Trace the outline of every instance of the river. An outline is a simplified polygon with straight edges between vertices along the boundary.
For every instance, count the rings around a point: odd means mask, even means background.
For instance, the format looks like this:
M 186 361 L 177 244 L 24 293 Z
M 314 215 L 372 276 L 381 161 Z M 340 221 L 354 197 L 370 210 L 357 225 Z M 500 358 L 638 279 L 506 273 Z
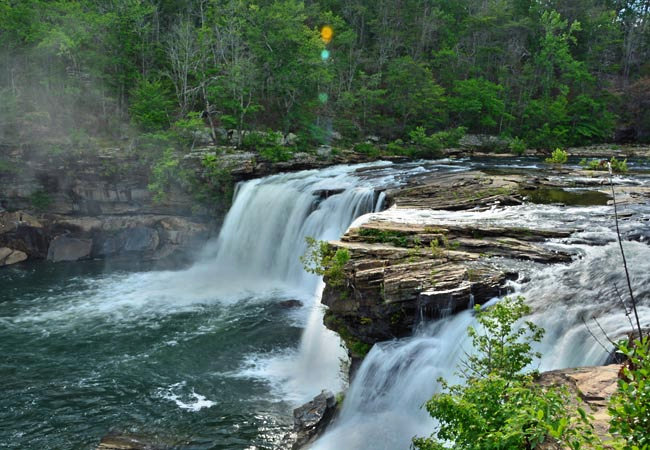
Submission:
M 3 380 L 0 401 L 0 448 L 89 449 L 111 431 L 139 436 L 164 445 L 193 449 L 277 449 L 291 426 L 291 410 L 324 389 L 338 391 L 344 388 L 346 358 L 337 336 L 322 326 L 322 310 L 319 304 L 322 280 L 303 271 L 298 257 L 305 252 L 305 236 L 336 240 L 357 217 L 382 209 L 382 189 L 400 184 L 418 173 L 515 164 L 524 169 L 537 167 L 533 161 L 519 159 L 506 162 L 452 162 L 345 166 L 273 176 L 240 184 L 218 238 L 207 244 L 193 266 L 179 271 L 156 271 L 136 262 L 29 263 L 0 270 L 0 376 Z M 407 448 L 411 435 L 424 433 L 432 424 L 418 406 L 436 390 L 435 377 L 452 374 L 463 344 L 465 327 L 474 320 L 468 312 L 422 327 L 415 337 L 376 346 L 368 356 L 348 394 L 340 421 L 315 447 L 327 449 Z M 599 314 L 608 330 L 624 328 L 619 313 L 609 313 L 613 307 L 606 269 L 617 256 L 607 206 L 571 210 L 573 219 L 594 225 L 588 232 L 567 241 L 548 244 L 572 248 L 580 256 L 571 264 L 544 268 L 526 265 L 529 281 L 512 287 L 533 299 L 534 312 L 549 331 L 543 344 L 546 355 L 541 368 L 601 362 L 603 354 L 576 325 L 587 309 Z M 492 222 L 511 222 L 523 227 L 528 220 L 557 227 L 567 212 L 549 204 L 486 212 Z M 647 301 L 650 272 L 647 244 L 631 243 L 626 246 L 635 271 L 633 281 L 644 289 L 639 297 Z M 441 221 L 483 220 L 487 217 L 458 212 L 440 214 Z M 563 308 L 555 308 L 548 302 L 549 291 Z M 636 213 L 648 219 L 648 207 Z M 449 342 L 462 342 L 450 351 Z M 603 301 L 590 303 L 595 294 Z

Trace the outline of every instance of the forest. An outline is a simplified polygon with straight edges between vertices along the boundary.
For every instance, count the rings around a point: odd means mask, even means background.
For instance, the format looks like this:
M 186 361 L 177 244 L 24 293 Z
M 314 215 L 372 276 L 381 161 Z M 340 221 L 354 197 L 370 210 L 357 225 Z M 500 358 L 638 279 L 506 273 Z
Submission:
M 374 135 L 386 143 L 408 138 L 417 129 L 432 133 L 464 126 L 467 132 L 504 136 L 531 148 L 550 148 L 605 142 L 647 142 L 650 138 L 650 5 L 644 0 L 318 0 L 0 0 L 0 139 L 4 145 L 53 145 L 82 146 L 90 137 L 115 142 L 132 136 L 207 128 L 215 144 L 224 139 L 224 130 L 235 130 L 235 143 L 241 146 L 244 133 L 251 130 L 294 133 L 305 148 L 328 142 L 334 131 L 349 143 Z

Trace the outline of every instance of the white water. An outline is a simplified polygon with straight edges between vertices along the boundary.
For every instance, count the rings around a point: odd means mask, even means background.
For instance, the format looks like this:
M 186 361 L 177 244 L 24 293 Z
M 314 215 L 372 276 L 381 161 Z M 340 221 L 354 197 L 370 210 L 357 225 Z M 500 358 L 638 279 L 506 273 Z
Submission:
M 550 246 L 572 251 L 578 255 L 570 264 L 543 266 L 530 263 L 521 267 L 530 279 L 522 284 L 512 283 L 517 295 L 524 295 L 533 312 L 527 319 L 546 329 L 546 334 L 538 349 L 544 356 L 539 363 L 540 370 L 602 364 L 609 353 L 597 343 L 584 325 L 582 318 L 603 343 L 608 344 L 593 320 L 594 316 L 610 337 L 616 338 L 631 328 L 614 288 L 627 298 L 620 253 L 606 208 L 566 208 L 539 205 L 506 208 L 482 212 L 449 212 L 392 210 L 359 218 L 354 225 L 369 220 L 394 220 L 408 216 L 408 221 L 457 223 L 464 222 L 520 226 L 530 223 L 542 228 L 589 227 L 589 231 L 578 232 L 571 238 L 556 242 Z M 423 329 L 415 337 L 376 345 L 366 357 L 346 396 L 341 416 L 334 425 L 312 448 L 317 450 L 408 449 L 413 436 L 429 436 L 434 430 L 434 422 L 420 406 L 440 388 L 436 380 L 440 376 L 454 382 L 457 367 L 466 352 L 471 351 L 471 344 L 466 334 L 467 325 L 477 326 L 471 312 L 464 312 L 453 317 L 440 320 Z M 629 242 L 624 245 L 637 300 L 641 303 L 639 310 L 643 326 L 650 326 L 650 248 L 643 243 Z M 623 229 L 647 226 L 643 218 L 647 213 L 639 219 L 623 224 Z M 583 243 L 591 239 L 595 242 L 610 242 L 602 247 Z

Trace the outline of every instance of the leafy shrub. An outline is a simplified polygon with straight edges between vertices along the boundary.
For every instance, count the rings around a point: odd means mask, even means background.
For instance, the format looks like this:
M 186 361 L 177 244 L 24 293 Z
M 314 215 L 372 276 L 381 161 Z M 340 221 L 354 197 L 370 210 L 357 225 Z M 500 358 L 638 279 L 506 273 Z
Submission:
M 354 146 L 354 151 L 361 153 L 370 157 L 376 157 L 380 156 L 380 149 L 372 143 L 367 142 L 363 143 L 359 143 Z
M 163 151 L 163 155 L 153 165 L 148 188 L 153 194 L 153 198 L 154 202 L 159 203 L 164 201 L 167 193 L 174 179 L 177 179 L 179 162 L 178 157 L 172 148 L 168 147 Z
M 624 449 L 650 449 L 650 341 L 646 335 L 641 341 L 637 340 L 628 343 L 624 341 L 619 343 L 618 350 L 629 359 L 629 363 L 622 368 L 622 375 L 618 382 L 618 391 L 611 397 L 609 411 L 612 418 L 610 424 L 610 432 L 621 437 L 625 441 Z
M 514 137 L 509 143 L 509 148 L 512 153 L 520 156 L 524 154 L 526 149 L 526 142 L 522 139 L 518 137 Z
M 588 161 L 586 158 L 581 160 L 579 164 L 586 170 L 598 170 L 607 171 L 608 169 L 607 160 L 603 160 L 595 159 Z M 620 161 L 616 159 L 617 158 L 613 156 L 609 162 L 612 168 L 612 172 L 623 173 L 628 172 L 627 159 Z
M 282 141 L 282 135 L 278 132 L 270 132 L 266 133 L 260 132 L 252 132 L 245 135 L 242 141 L 242 147 L 249 150 L 257 151 L 261 157 L 273 163 L 287 161 L 291 158 L 293 153 L 292 150 L 281 145 Z
M 52 201 L 51 197 L 46 191 L 42 190 L 38 190 L 31 193 L 29 197 L 31 205 L 35 210 L 39 211 L 43 211 L 47 209 L 51 205 Z
M 319 241 L 311 237 L 306 237 L 307 247 L 307 251 L 300 259 L 306 271 L 317 275 L 324 276 L 327 283 L 332 286 L 342 286 L 345 279 L 344 265 L 350 260 L 350 252 L 346 249 L 337 249 L 335 252 L 333 248 L 327 241 Z
M 198 180 L 194 179 L 192 191 L 196 200 L 208 206 L 213 206 L 218 203 L 228 206 L 232 198 L 234 191 L 234 185 L 231 173 L 227 168 L 221 166 L 217 157 L 213 154 L 209 154 L 204 156 L 201 162 L 204 171 L 202 179 Z
M 465 384 L 451 386 L 441 379 L 443 392 L 436 395 L 425 404 L 427 410 L 438 422 L 437 437 L 415 438 L 413 442 L 415 448 L 422 450 L 437 450 L 446 448 L 442 441 L 453 442 L 455 449 L 531 449 L 548 439 L 554 440 L 575 449 L 595 439 L 586 413 L 579 408 L 576 414 L 571 414 L 567 406 L 569 396 L 566 390 L 555 388 L 543 388 L 533 382 L 534 373 L 522 372 L 539 354 L 532 351 L 531 342 L 540 342 L 544 330 L 529 322 L 521 322 L 522 317 L 529 313 L 529 308 L 521 296 L 514 299 L 508 298 L 486 310 L 476 307 L 480 329 L 470 327 L 468 330 L 475 352 L 471 353 L 462 364 Z
M 423 127 L 418 127 L 408 135 L 415 146 L 412 156 L 420 158 L 440 158 L 442 155 L 441 149 L 457 146 L 460 140 L 465 134 L 466 129 L 462 127 L 447 130 L 427 135 Z
M 560 148 L 556 148 L 552 153 L 550 158 L 545 158 L 545 162 L 553 164 L 563 164 L 567 162 L 568 158 L 568 153 Z
M 287 148 L 280 145 L 272 145 L 274 146 L 265 147 L 259 150 L 259 153 L 261 157 L 273 163 L 282 162 L 290 160 L 293 154 L 290 149 Z

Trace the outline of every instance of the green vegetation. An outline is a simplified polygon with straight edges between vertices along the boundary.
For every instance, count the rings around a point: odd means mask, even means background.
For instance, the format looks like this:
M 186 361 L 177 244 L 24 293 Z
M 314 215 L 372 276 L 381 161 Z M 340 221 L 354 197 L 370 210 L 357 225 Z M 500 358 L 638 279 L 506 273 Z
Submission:
M 556 148 L 552 153 L 551 157 L 545 159 L 545 162 L 553 164 L 563 164 L 567 162 L 568 160 L 568 153 L 564 150 L 560 148 Z
M 359 236 L 364 237 L 367 242 L 388 243 L 400 247 L 410 247 L 410 235 L 411 234 L 394 230 L 386 230 L 371 228 L 360 228 L 356 231 Z
M 343 286 L 345 279 L 344 265 L 350 260 L 350 252 L 346 249 L 338 249 L 335 251 L 329 243 L 325 241 L 319 241 L 311 237 L 306 237 L 307 247 L 306 253 L 299 258 L 307 272 L 322 276 L 330 286 L 336 287 Z
M 578 0 L 547 3 L 517 0 L 404 1 L 330 0 L 307 2 L 300 0 L 114 0 L 106 3 L 94 0 L 2 0 L 0 8 L 0 140 L 14 144 L 37 143 L 52 146 L 67 142 L 72 133 L 114 140 L 173 129 L 181 120 L 198 122 L 214 143 L 227 139 L 224 130 L 233 130 L 232 141 L 240 148 L 248 131 L 272 129 L 297 135 L 300 149 L 328 142 L 333 129 L 341 134 L 344 142 L 359 142 L 374 134 L 386 143 L 386 152 L 412 153 L 417 157 L 435 157 L 441 145 L 451 145 L 443 134 L 466 126 L 467 132 L 519 137 L 534 149 L 602 142 L 611 136 L 616 124 L 625 124 L 639 140 L 650 138 L 650 119 L 644 106 L 650 96 L 648 10 L 637 1 Z M 287 156 L 276 148 L 259 149 L 268 160 L 281 160 Z M 334 29 L 333 39 L 322 39 L 319 31 L 326 24 Z
M 610 431 L 613 435 L 620 437 L 623 443 L 620 447 L 626 450 L 643 449 L 650 448 L 650 339 L 645 335 L 642 340 L 635 339 L 630 343 L 624 341 L 618 344 L 619 352 L 626 356 L 629 362 L 623 367 L 621 376 L 618 382 L 618 390 L 611 398 L 609 410 L 611 416 Z
M 524 140 L 517 137 L 514 137 L 509 143 L 509 148 L 512 153 L 516 155 L 521 156 L 525 153 L 526 148 L 526 144 Z
M 47 209 L 52 203 L 52 199 L 46 191 L 42 190 L 37 190 L 32 193 L 29 198 L 31 205 L 35 210 L 39 211 L 43 211 Z
M 324 323 L 329 329 L 334 330 L 345 343 L 348 350 L 354 357 L 363 358 L 369 352 L 372 347 L 371 345 L 361 341 L 353 335 L 352 335 L 344 321 L 332 314 L 330 310 L 326 310 L 324 317 Z
M 534 373 L 523 370 L 541 355 L 532 351 L 531 343 L 540 341 L 544 331 L 530 322 L 521 322 L 522 317 L 530 312 L 522 297 L 507 298 L 486 310 L 476 307 L 480 328 L 468 328 L 474 349 L 466 358 L 461 367 L 465 385 L 449 385 L 445 380 L 441 380 L 444 392 L 437 394 L 425 404 L 426 409 L 439 423 L 436 436 L 413 439 L 414 447 L 421 450 L 437 450 L 447 448 L 442 441 L 453 441 L 455 449 L 532 449 L 548 439 L 577 450 L 596 441 L 586 413 L 580 407 L 573 414 L 568 407 L 569 395 L 565 390 L 556 388 L 543 388 L 534 383 Z
M 602 160 L 596 159 L 592 160 L 582 159 L 579 164 L 586 170 L 608 171 L 609 169 L 607 160 Z M 617 157 L 612 157 L 608 164 L 612 166 L 611 167 L 613 172 L 618 173 L 626 173 L 628 170 L 627 159 L 622 160 L 620 161 L 615 158 Z

